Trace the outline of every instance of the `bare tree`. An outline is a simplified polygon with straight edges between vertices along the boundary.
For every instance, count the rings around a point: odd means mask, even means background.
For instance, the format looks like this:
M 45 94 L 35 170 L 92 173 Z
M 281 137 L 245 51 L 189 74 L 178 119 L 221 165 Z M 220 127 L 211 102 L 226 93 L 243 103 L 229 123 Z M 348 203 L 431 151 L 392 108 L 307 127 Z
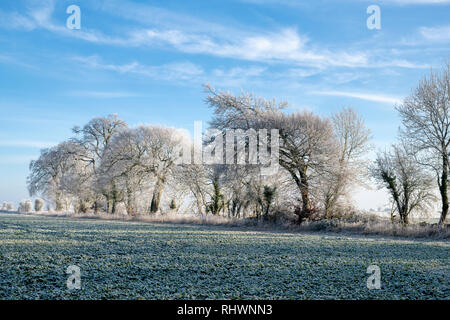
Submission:
M 309 112 L 296 112 L 288 115 L 282 110 L 290 106 L 285 102 L 278 103 L 274 100 L 267 100 L 244 93 L 240 96 L 234 96 L 227 92 L 217 92 L 209 86 L 205 86 L 209 95 L 206 101 L 214 111 L 214 116 L 211 125 L 215 128 L 222 129 L 277 129 L 279 133 L 279 150 L 280 154 L 279 160 L 280 164 L 291 176 L 300 193 L 303 212 L 307 214 L 313 211 L 312 197 L 315 190 L 314 184 L 316 184 L 329 168 L 329 164 L 335 156 L 334 149 L 335 141 L 331 122 Z
M 101 164 L 104 153 L 114 136 L 127 128 L 127 124 L 115 114 L 112 114 L 105 117 L 94 118 L 81 128 L 77 126 L 73 128 L 73 132 L 78 136 L 71 140 L 84 147 L 78 154 L 78 160 L 89 164 L 92 172 L 90 184 L 85 186 L 90 189 L 91 193 L 97 198 L 97 189 L 95 183 L 96 179 L 98 179 L 98 168 Z M 95 212 L 99 211 L 99 199 L 94 199 L 93 203 Z M 103 195 L 108 203 L 112 196 L 109 192 Z M 110 188 L 103 188 L 103 190 L 114 190 L 114 186 L 110 186 Z
M 56 211 L 60 211 L 64 209 L 64 189 L 62 188 L 61 181 L 65 175 L 69 173 L 74 164 L 76 154 L 78 153 L 79 145 L 73 142 L 62 142 L 55 147 L 41 150 L 41 156 L 36 160 L 31 161 L 29 168 L 30 168 L 30 173 L 27 179 L 28 189 L 31 196 L 40 194 L 49 198 L 54 202 Z M 68 207 L 66 203 L 66 209 Z
M 408 224 L 410 214 L 415 211 L 427 209 L 435 197 L 432 191 L 433 184 L 433 180 L 414 159 L 411 153 L 412 150 L 405 146 L 405 144 L 401 144 L 393 146 L 391 151 L 387 151 L 379 153 L 372 169 L 372 175 L 381 186 L 387 188 L 392 198 L 395 210 L 397 211 L 403 224 Z
M 312 199 L 313 192 L 317 190 L 317 186 L 321 179 L 325 178 L 325 175 L 330 168 L 329 163 L 335 158 L 334 147 L 336 144 L 331 123 L 309 112 L 299 112 L 289 115 L 282 114 L 278 115 L 272 120 L 275 127 L 279 129 L 280 133 L 280 163 L 290 174 L 300 192 L 302 203 L 302 212 L 307 215 L 315 210 Z
M 148 178 L 149 173 L 143 171 L 140 165 L 146 152 L 140 147 L 139 138 L 135 129 L 127 129 L 114 136 L 106 149 L 105 149 L 101 165 L 98 170 L 97 186 L 104 194 L 108 195 L 107 202 L 107 211 L 115 214 L 118 203 L 126 199 L 126 205 L 127 213 L 131 215 L 137 213 L 135 200 L 136 194 L 142 187 L 144 180 Z
M 114 139 L 110 147 L 107 151 L 107 159 L 103 168 L 104 176 L 108 177 L 117 192 L 117 187 L 121 180 L 126 189 L 127 199 L 131 201 L 128 205 L 129 208 L 133 199 L 133 194 L 146 180 L 153 179 L 154 183 L 150 207 L 150 212 L 153 213 L 158 211 L 163 190 L 169 174 L 171 174 L 177 161 L 182 155 L 181 151 L 185 138 L 181 132 L 175 129 L 158 126 L 153 126 L 147 125 L 128 130 L 122 133 Z
M 178 160 L 182 155 L 181 150 L 182 150 L 181 146 L 184 140 L 184 136 L 180 132 L 175 129 L 158 126 L 142 126 L 137 128 L 140 139 L 141 146 L 145 151 L 145 158 L 141 165 L 145 170 L 150 172 L 154 175 L 155 181 L 150 208 L 150 212 L 153 213 L 157 212 L 159 208 L 163 189 L 167 180 L 167 176 L 171 173 Z
M 206 169 L 203 164 L 185 164 L 176 167 L 174 171 L 175 178 L 178 184 L 184 186 L 195 199 L 195 204 L 198 214 L 203 215 L 205 211 L 207 204 L 207 198 L 210 193 L 210 185 L 208 181 Z
M 109 143 L 113 137 L 121 131 L 127 128 L 127 124 L 115 114 L 111 114 L 106 117 L 95 118 L 91 120 L 82 128 L 75 126 L 73 132 L 81 137 L 73 139 L 73 140 L 84 146 L 89 151 L 86 157 L 90 156 L 90 160 L 95 167 L 98 160 L 102 158 L 104 150 L 107 148 Z
M 415 147 L 418 158 L 422 160 L 421 163 L 429 167 L 433 168 L 436 174 L 442 203 L 442 208 L 440 220 L 440 224 L 444 224 L 449 210 L 448 187 L 449 175 L 450 131 L 450 120 L 449 116 L 450 104 L 450 62 L 447 62 L 439 72 L 431 71 L 429 75 L 421 80 L 418 86 L 409 97 L 404 100 L 403 104 L 397 107 L 401 117 L 404 128 L 402 132 L 403 137 L 409 140 L 409 144 Z M 437 163 L 433 160 L 437 158 L 441 160 Z
M 363 119 L 351 108 L 346 108 L 341 112 L 332 116 L 332 123 L 337 143 L 336 148 L 336 158 L 330 165 L 326 179 L 323 179 L 323 190 L 325 218 L 330 218 L 337 203 L 345 196 L 352 185 L 361 184 L 366 168 L 366 164 L 362 157 L 369 151 L 370 131 L 366 127 Z

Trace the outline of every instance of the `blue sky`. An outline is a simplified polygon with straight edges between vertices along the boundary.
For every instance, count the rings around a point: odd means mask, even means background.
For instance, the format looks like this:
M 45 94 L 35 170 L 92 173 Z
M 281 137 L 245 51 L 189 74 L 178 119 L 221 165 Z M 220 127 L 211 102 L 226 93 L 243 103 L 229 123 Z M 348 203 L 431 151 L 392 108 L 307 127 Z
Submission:
M 242 89 L 267 98 L 287 99 L 296 109 L 308 109 L 322 115 L 328 115 L 346 106 L 351 106 L 363 116 L 373 133 L 375 145 L 383 148 L 395 140 L 399 122 L 394 106 L 404 98 L 431 67 L 437 68 L 450 53 L 450 0 L 387 0 L 383 1 L 337 0 L 296 1 L 290 0 L 129 1 L 64 1 L 0 1 L 0 201 L 17 201 L 27 197 L 26 182 L 29 161 L 38 156 L 40 148 L 47 147 L 71 136 L 71 127 L 85 123 L 92 117 L 116 113 L 130 124 L 153 123 L 192 129 L 195 120 L 207 121 L 211 114 L 204 102 L 203 82 L 238 94 Z M 81 30 L 71 30 L 66 27 L 66 8 L 73 3 L 81 8 Z M 381 12 L 381 30 L 369 30 L 366 25 L 367 7 L 373 4 L 379 5 Z M 376 207 L 385 201 L 381 193 L 370 192 L 360 197 L 362 207 Z

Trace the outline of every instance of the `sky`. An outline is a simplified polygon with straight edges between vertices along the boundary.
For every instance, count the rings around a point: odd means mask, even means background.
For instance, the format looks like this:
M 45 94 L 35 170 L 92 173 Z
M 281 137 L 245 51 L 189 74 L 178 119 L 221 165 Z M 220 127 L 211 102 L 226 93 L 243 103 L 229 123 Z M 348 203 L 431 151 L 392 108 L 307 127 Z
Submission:
M 132 126 L 143 123 L 159 124 L 193 130 L 194 121 L 203 121 L 205 128 L 212 112 L 205 103 L 206 94 L 201 84 L 209 83 L 216 88 L 238 94 L 244 91 L 266 98 L 289 102 L 294 110 L 309 110 L 326 117 L 346 107 L 352 107 L 362 116 L 371 130 L 376 148 L 385 149 L 396 140 L 400 121 L 395 108 L 432 68 L 438 68 L 450 55 L 450 0 L 341 0 L 315 0 L 305 1 L 283 0 L 203 0 L 193 1 L 155 0 L 151 1 L 111 0 L 82 1 L 48 0 L 2 0 L 0 6 L 0 200 L 16 202 L 28 197 L 26 182 L 29 162 L 39 156 L 40 149 L 54 145 L 72 136 L 71 127 L 84 124 L 94 117 L 116 113 Z M 362 209 L 384 207 L 387 202 L 386 193 L 375 190 L 360 190 L 353 196 Z M 80 7 L 80 29 L 69 29 L 66 22 L 72 14 L 65 11 L 71 4 Z M 372 14 L 366 11 L 371 4 L 380 7 L 380 29 L 368 29 L 367 20 Z

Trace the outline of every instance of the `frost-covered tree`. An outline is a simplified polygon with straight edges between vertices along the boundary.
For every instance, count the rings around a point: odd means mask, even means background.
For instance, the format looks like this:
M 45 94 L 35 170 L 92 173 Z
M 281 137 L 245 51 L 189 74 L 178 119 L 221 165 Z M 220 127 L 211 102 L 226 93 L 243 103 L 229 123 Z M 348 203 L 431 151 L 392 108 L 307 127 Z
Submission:
M 133 202 L 134 195 L 145 186 L 151 179 L 152 183 L 151 190 L 150 212 L 154 213 L 158 211 L 164 187 L 178 160 L 182 155 L 182 146 L 185 142 L 186 138 L 178 129 L 155 126 L 146 125 L 124 131 L 112 140 L 111 146 L 107 149 L 104 164 L 102 167 L 103 176 L 110 184 L 114 189 L 110 191 L 117 196 L 121 194 L 121 200 L 126 197 L 127 201 Z M 131 203 L 127 206 L 130 207 Z
M 406 225 L 409 221 L 409 217 L 412 212 L 429 209 L 429 206 L 435 198 L 433 191 L 433 178 L 415 161 L 412 148 L 403 144 L 393 146 L 391 151 L 386 151 L 378 154 L 377 158 L 374 165 L 371 169 L 372 175 L 376 180 L 380 186 L 386 188 L 391 196 L 395 209 L 399 215 L 401 222 Z
M 18 210 L 18 212 L 23 213 L 27 213 L 31 212 L 33 208 L 32 201 L 28 199 L 26 200 L 22 200 L 19 205 Z
M 209 86 L 205 86 L 209 94 L 207 101 L 214 113 L 213 119 L 210 123 L 212 127 L 220 130 L 229 129 L 240 129 L 244 130 L 255 129 L 277 129 L 279 133 L 279 162 L 283 169 L 289 173 L 298 190 L 299 195 L 301 199 L 303 212 L 308 213 L 313 211 L 314 203 L 313 197 L 319 198 L 317 185 L 330 167 L 330 163 L 336 159 L 335 147 L 337 143 L 334 135 L 331 121 L 324 119 L 309 112 L 296 112 L 288 114 L 282 110 L 290 106 L 285 102 L 278 103 L 274 100 L 267 100 L 245 93 L 239 96 L 235 96 L 227 92 L 217 92 Z
M 71 140 L 83 147 L 78 151 L 78 157 L 79 163 L 77 169 L 79 173 L 75 179 L 73 186 L 80 186 L 76 192 L 78 194 L 80 211 L 86 211 L 90 205 L 88 204 L 91 202 L 96 213 L 100 210 L 100 203 L 102 195 L 108 204 L 113 196 L 114 186 L 111 185 L 106 188 L 99 189 L 97 182 L 101 178 L 98 169 L 101 165 L 104 155 L 113 137 L 117 135 L 128 128 L 128 125 L 115 114 L 111 114 L 106 117 L 102 117 L 94 118 L 82 127 L 74 126 L 73 131 L 77 136 Z M 98 190 L 107 191 L 101 194 Z
M 299 112 L 288 115 L 282 114 L 276 115 L 268 120 L 280 131 L 280 165 L 287 170 L 291 176 L 300 193 L 302 205 L 302 212 L 307 215 L 316 210 L 314 200 L 319 198 L 318 192 L 321 180 L 325 178 L 336 158 L 335 148 L 336 142 L 333 132 L 332 126 L 329 120 L 323 119 L 309 112 Z
M 98 170 L 97 188 L 107 195 L 107 212 L 116 213 L 117 205 L 121 202 L 125 200 L 128 214 L 135 214 L 137 210 L 136 197 L 137 192 L 142 189 L 148 175 L 146 172 L 141 171 L 140 160 L 144 155 L 144 151 L 139 148 L 137 132 L 132 129 L 128 129 L 121 132 L 111 140 L 111 143 L 105 151 L 101 165 Z
M 27 179 L 28 189 L 31 196 L 37 195 L 41 195 L 53 201 L 56 210 L 60 211 L 68 208 L 67 195 L 61 185 L 61 181 L 64 176 L 69 173 L 74 163 L 79 145 L 73 142 L 67 141 L 69 142 L 63 142 L 54 147 L 41 150 L 41 156 L 36 160 L 31 161 L 29 168 L 30 168 L 30 173 Z
M 325 219 L 331 217 L 335 208 L 339 201 L 348 196 L 349 189 L 356 184 L 362 185 L 366 175 L 367 164 L 363 157 L 370 149 L 370 131 L 366 127 L 363 119 L 352 108 L 346 108 L 339 113 L 332 116 L 333 130 L 336 140 L 334 160 L 328 163 L 328 168 L 322 182 L 321 190 L 323 198 Z
M 436 180 L 438 184 L 442 205 L 440 224 L 444 224 L 449 210 L 448 183 L 449 185 L 450 153 L 450 62 L 446 62 L 440 71 L 431 71 L 430 74 L 422 79 L 417 87 L 409 97 L 407 97 L 401 105 L 397 107 L 401 117 L 403 126 L 402 134 L 403 138 L 408 140 L 410 145 L 415 147 L 415 158 L 423 165 L 432 169 L 437 178 Z
M 187 190 L 188 194 L 193 197 L 197 214 L 203 215 L 206 209 L 208 198 L 208 194 L 211 194 L 210 190 L 211 188 L 207 175 L 207 168 L 202 164 L 183 164 L 175 167 L 173 172 L 174 178 L 174 182 L 186 190 Z

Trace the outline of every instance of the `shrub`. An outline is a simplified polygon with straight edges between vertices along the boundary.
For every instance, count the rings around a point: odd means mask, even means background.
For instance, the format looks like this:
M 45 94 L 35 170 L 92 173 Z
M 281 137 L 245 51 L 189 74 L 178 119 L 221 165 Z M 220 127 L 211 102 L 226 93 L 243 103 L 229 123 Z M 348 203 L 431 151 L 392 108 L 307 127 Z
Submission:
M 176 199 L 172 199 L 170 203 L 169 209 L 170 208 L 171 210 L 175 210 L 177 207 L 175 200 Z
M 213 183 L 213 189 L 214 191 L 210 201 L 206 208 L 208 213 L 212 213 L 213 215 L 217 215 L 219 214 L 222 209 L 223 211 L 225 207 L 224 196 L 221 192 L 220 186 L 217 178 L 216 178 Z
M 314 206 L 308 210 L 304 210 L 301 204 L 299 205 L 295 205 L 294 208 L 294 214 L 298 217 L 297 224 L 301 225 L 303 222 L 307 220 L 312 221 L 316 221 L 321 219 L 321 214 L 320 210 L 316 207 Z
M 33 207 L 32 202 L 33 201 L 26 199 L 28 200 L 22 200 L 19 205 L 18 211 L 22 213 L 24 213 L 31 212 Z
M 43 211 L 42 210 L 44 206 L 44 202 L 45 203 L 43 199 L 37 198 L 36 197 L 34 205 L 34 210 L 37 212 Z

